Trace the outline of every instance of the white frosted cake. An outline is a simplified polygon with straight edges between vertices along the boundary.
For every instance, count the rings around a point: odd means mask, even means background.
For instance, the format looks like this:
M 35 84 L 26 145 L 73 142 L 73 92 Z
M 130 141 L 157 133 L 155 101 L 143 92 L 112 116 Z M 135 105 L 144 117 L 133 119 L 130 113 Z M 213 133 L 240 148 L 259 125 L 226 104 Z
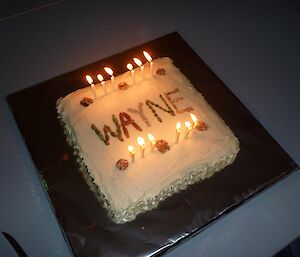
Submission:
M 140 68 L 134 69 L 135 83 L 133 83 L 133 74 L 129 71 L 114 77 L 114 88 L 109 80 L 104 84 L 99 83 L 93 86 L 94 90 L 90 87 L 86 87 L 71 93 L 57 102 L 57 109 L 65 130 L 69 142 L 74 147 L 76 154 L 80 157 L 79 161 L 94 192 L 98 195 L 114 222 L 122 223 L 135 219 L 136 215 L 156 207 L 160 201 L 196 182 L 207 178 L 233 162 L 239 150 L 239 144 L 237 139 L 229 128 L 183 74 L 173 64 L 171 59 L 166 57 L 153 60 L 153 74 L 151 74 L 149 63 L 144 64 L 144 79 Z M 146 143 L 140 142 L 141 146 L 137 142 L 137 137 L 142 137 Z M 127 149 L 129 145 L 135 149 L 135 155 Z M 148 132 L 155 138 L 148 139 Z M 192 121 L 190 113 L 197 117 Z M 182 129 L 179 129 L 179 121 Z

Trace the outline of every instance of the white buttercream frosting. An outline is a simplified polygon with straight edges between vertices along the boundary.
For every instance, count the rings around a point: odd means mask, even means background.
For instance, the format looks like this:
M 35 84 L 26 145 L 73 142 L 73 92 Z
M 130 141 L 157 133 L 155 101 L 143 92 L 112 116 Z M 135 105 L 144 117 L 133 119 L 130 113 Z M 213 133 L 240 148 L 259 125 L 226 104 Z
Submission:
M 115 222 L 122 223 L 134 219 L 137 214 L 156 207 L 159 201 L 183 189 L 188 185 L 204 179 L 233 162 L 239 150 L 238 141 L 229 128 L 182 73 L 175 67 L 170 59 L 165 57 L 153 60 L 153 69 L 164 68 L 166 75 L 150 75 L 149 64 L 145 64 L 145 80 L 142 81 L 142 76 L 139 68 L 135 69 L 136 83 L 132 85 L 132 77 L 129 71 L 114 78 L 115 89 L 120 82 L 126 82 L 131 86 L 126 90 L 117 90 L 111 91 L 111 85 L 108 80 L 106 84 L 108 93 L 104 95 L 104 90 L 100 84 L 96 84 L 95 89 L 98 97 L 89 107 L 84 107 L 79 103 L 85 97 L 94 98 L 92 90 L 88 87 L 76 91 L 58 100 L 57 109 L 66 131 L 69 141 L 73 146 L 80 157 L 80 164 L 85 167 L 86 177 L 96 185 L 95 190 L 105 199 L 107 208 Z M 165 93 L 172 91 L 177 88 L 179 89 L 178 93 L 170 95 L 173 99 L 180 97 L 184 98 L 175 103 L 180 110 L 191 106 L 194 110 L 192 112 L 199 120 L 203 120 L 208 126 L 208 130 L 202 131 L 196 130 L 189 134 L 188 138 L 184 140 L 185 130 L 184 121 L 192 122 L 188 112 L 172 116 L 168 113 L 154 107 L 163 122 L 159 122 L 145 103 L 147 99 L 165 107 L 159 96 Z M 123 133 L 124 142 L 110 136 L 110 145 L 105 145 L 91 128 L 91 124 L 95 124 L 102 131 L 104 125 L 108 125 L 115 131 L 115 126 L 112 120 L 112 115 L 119 117 L 120 112 L 127 112 L 144 131 L 138 131 L 131 125 L 127 126 L 131 138 L 126 138 Z M 150 132 L 157 140 L 164 139 L 170 144 L 170 150 L 163 154 L 156 149 L 151 153 L 151 144 L 147 136 Z M 125 171 L 121 171 L 116 168 L 116 162 L 121 158 L 126 158 L 130 163 L 131 159 L 128 150 L 128 145 L 134 146 L 136 151 L 135 162 L 130 164 Z M 143 103 L 143 111 L 152 126 L 148 127 L 139 115 L 127 111 L 128 107 L 138 110 L 139 103 Z M 138 136 L 142 136 L 146 141 L 145 157 L 141 160 L 139 147 L 136 141 Z M 179 120 L 182 125 L 179 143 L 175 145 L 176 135 L 176 124 Z M 167 101 L 173 110 L 171 102 Z

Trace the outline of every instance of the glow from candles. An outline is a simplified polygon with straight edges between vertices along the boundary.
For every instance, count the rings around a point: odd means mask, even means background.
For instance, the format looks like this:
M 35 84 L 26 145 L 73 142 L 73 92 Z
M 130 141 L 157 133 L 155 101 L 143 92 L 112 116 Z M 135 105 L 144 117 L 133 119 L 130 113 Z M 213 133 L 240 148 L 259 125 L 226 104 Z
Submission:
M 113 70 L 112 69 L 108 67 L 104 67 L 104 70 L 111 76 L 113 76 Z
M 177 132 L 180 132 L 181 130 L 181 123 L 179 122 L 176 123 L 176 128 Z
M 90 75 L 86 75 L 86 80 L 87 80 L 89 84 L 93 84 L 93 80 L 91 76 Z
M 103 81 L 104 79 L 102 75 L 100 74 L 98 74 L 97 77 L 101 84 L 104 89 L 105 95 L 107 92 L 107 90 L 105 82 Z
M 91 76 L 87 75 L 86 74 L 86 79 L 90 85 L 93 93 L 94 99 L 98 98 L 97 97 L 96 90 L 95 89 L 95 85 L 93 84 L 93 80 Z
M 98 74 L 97 77 L 100 82 L 102 82 L 104 79 L 102 75 L 100 74 Z
M 156 144 L 156 140 L 154 136 L 152 134 L 148 133 L 148 137 L 151 143 L 151 152 L 155 151 L 154 150 L 155 144 Z
M 131 153 L 135 153 L 135 150 L 133 146 L 129 145 L 128 147 L 128 151 Z
M 127 69 L 130 71 L 132 76 L 132 81 L 134 85 L 135 83 L 135 76 L 133 68 L 133 66 L 130 62 L 128 65 L 127 63 Z
M 143 51 L 143 53 L 148 62 L 151 62 L 152 61 L 152 57 L 145 51 Z
M 190 113 L 190 116 L 193 122 L 193 128 L 195 128 L 198 124 L 199 122 L 197 118 L 194 114 Z
M 178 122 L 176 124 L 176 139 L 175 143 L 178 144 L 181 131 L 181 124 L 182 123 Z
M 142 74 L 142 80 L 144 80 L 144 66 L 143 66 L 141 61 L 137 58 L 133 58 L 134 62 L 140 67 Z
M 142 62 L 137 58 L 133 58 L 134 62 L 140 67 L 142 66 Z
M 135 159 L 135 150 L 133 146 L 129 145 L 128 148 L 129 153 L 130 151 L 131 158 L 131 162 L 134 163 Z
M 137 143 L 139 144 L 141 152 L 141 158 L 143 159 L 144 158 L 145 146 L 145 142 L 143 138 L 142 137 L 138 137 L 137 139 Z
M 106 72 L 107 73 L 111 76 L 111 80 L 112 90 L 114 90 L 114 81 L 113 70 L 112 69 L 108 67 L 104 67 L 104 69 Z
M 186 121 L 185 124 L 186 128 L 187 128 L 185 136 L 185 139 L 187 139 L 189 134 L 192 129 L 192 126 L 190 122 Z

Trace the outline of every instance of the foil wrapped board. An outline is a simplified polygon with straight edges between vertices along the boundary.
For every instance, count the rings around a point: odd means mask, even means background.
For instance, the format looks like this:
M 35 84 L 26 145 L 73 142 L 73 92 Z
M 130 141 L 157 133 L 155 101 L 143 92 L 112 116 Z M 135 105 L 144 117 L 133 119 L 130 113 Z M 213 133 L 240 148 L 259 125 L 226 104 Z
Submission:
M 258 193 L 293 171 L 297 169 L 297 165 L 245 107 L 210 69 L 184 40 L 179 34 L 175 32 L 99 61 L 59 76 L 52 79 L 10 95 L 7 99 L 34 161 L 42 176 L 41 183 L 47 184 L 47 192 L 57 218 L 75 255 L 88 257 L 111 256 L 158 256 L 171 249 L 181 241 L 198 233 L 214 220 L 241 204 L 247 199 Z M 223 171 L 172 196 L 161 202 L 156 209 L 138 215 L 134 221 L 123 224 L 114 224 L 109 218 L 105 209 L 97 200 L 78 165 L 72 149 L 67 142 L 56 111 L 56 102 L 58 98 L 62 97 L 83 86 L 83 74 L 96 73 L 98 66 L 111 65 L 117 74 L 125 73 L 127 61 L 132 57 L 140 53 L 145 49 L 150 49 L 154 57 L 169 56 L 181 71 L 203 95 L 207 101 L 231 129 L 240 142 L 240 151 L 234 163 L 227 167 Z

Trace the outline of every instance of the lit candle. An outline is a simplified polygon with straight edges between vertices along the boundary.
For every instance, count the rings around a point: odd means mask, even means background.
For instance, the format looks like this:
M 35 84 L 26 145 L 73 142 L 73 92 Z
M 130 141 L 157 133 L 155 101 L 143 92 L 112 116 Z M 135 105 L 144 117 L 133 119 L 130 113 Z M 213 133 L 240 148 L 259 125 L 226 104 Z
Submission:
M 181 131 L 181 124 L 182 123 L 178 122 L 176 124 L 176 142 L 174 143 L 178 144 Z
M 137 139 L 137 143 L 139 144 L 141 152 L 141 158 L 143 159 L 144 158 L 145 148 L 145 142 L 143 138 L 142 137 L 138 137 Z
M 199 122 L 197 118 L 194 114 L 190 113 L 190 116 L 193 122 L 193 129 L 197 126 Z
M 150 75 L 153 76 L 153 66 L 152 57 L 145 51 L 143 51 L 143 53 L 145 57 L 150 64 Z
M 156 144 L 156 140 L 154 136 L 152 134 L 148 133 L 148 137 L 151 143 L 151 152 L 155 151 L 154 150 L 155 144 Z
M 113 70 L 112 69 L 108 67 L 104 67 L 104 69 L 111 77 L 111 78 L 112 92 L 115 88 L 114 87 L 114 81 Z
M 132 77 L 132 83 L 135 84 L 135 76 L 132 64 L 128 63 L 130 64 L 127 64 L 127 67 L 131 73 Z
M 135 150 L 133 146 L 129 145 L 128 148 L 128 150 L 130 154 L 131 158 L 131 162 L 134 163 L 135 159 Z
M 91 76 L 87 75 L 86 74 L 86 79 L 90 85 L 94 96 L 94 99 L 98 98 L 97 97 L 96 90 L 95 89 L 95 85 L 93 84 L 93 80 Z
M 191 123 L 186 121 L 185 124 L 187 131 L 186 129 L 185 139 L 187 139 L 190 132 L 193 128 L 192 127 Z
M 134 62 L 140 67 L 142 74 L 142 80 L 144 80 L 144 66 L 143 66 L 141 61 L 137 58 L 133 58 Z
M 101 85 L 104 89 L 105 95 L 107 92 L 107 88 L 105 82 L 103 81 L 104 79 L 102 75 L 100 74 L 98 74 L 97 77 L 101 84 Z

